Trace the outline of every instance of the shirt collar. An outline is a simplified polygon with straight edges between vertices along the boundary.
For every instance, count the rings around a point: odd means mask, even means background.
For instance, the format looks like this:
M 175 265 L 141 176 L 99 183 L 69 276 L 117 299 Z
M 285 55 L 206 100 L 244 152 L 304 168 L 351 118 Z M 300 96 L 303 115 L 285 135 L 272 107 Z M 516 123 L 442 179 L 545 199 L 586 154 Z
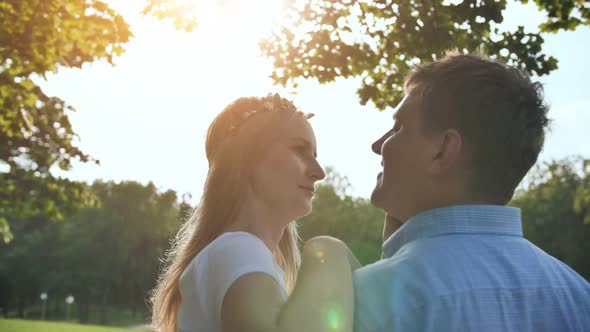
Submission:
M 492 205 L 459 205 L 429 210 L 418 214 L 407 221 L 383 243 L 383 252 L 384 258 L 392 257 L 403 245 L 418 239 L 432 237 L 445 234 L 460 233 L 471 233 L 522 236 L 521 213 L 520 209 L 511 207 Z

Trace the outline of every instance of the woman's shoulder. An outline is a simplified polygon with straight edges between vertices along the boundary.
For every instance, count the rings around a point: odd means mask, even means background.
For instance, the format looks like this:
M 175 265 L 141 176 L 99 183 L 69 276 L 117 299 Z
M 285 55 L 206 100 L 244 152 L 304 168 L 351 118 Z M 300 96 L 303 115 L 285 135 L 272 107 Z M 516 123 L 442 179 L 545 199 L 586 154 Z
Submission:
M 270 264 L 274 261 L 272 253 L 266 246 L 263 241 L 251 233 L 243 232 L 225 232 L 219 236 L 201 250 L 192 260 L 185 269 L 181 276 L 181 280 L 191 276 L 198 277 L 196 276 L 204 273 L 208 274 L 220 270 L 219 273 L 226 273 L 230 270 L 244 265 L 261 264 Z
M 181 276 L 181 288 L 186 288 L 186 292 L 195 287 L 209 289 L 211 293 L 220 294 L 225 292 L 233 282 L 243 275 L 254 272 L 260 272 L 271 275 L 284 288 L 284 273 L 276 264 L 272 253 L 266 246 L 264 242 L 252 234 L 244 232 L 227 232 L 219 236 L 194 257 Z
M 272 256 L 271 251 L 266 246 L 263 241 L 254 235 L 247 232 L 240 231 L 236 232 L 226 232 L 222 234 L 214 240 L 201 251 L 206 252 L 209 256 L 217 254 L 223 254 L 227 251 L 233 252 L 237 250 L 256 251 L 266 253 Z
M 236 240 L 240 240 L 256 242 L 263 244 L 264 244 L 264 242 L 256 236 L 253 234 L 248 232 L 242 231 L 232 231 L 230 232 L 224 232 L 213 241 L 212 240 L 211 244 L 218 243 L 223 241 Z

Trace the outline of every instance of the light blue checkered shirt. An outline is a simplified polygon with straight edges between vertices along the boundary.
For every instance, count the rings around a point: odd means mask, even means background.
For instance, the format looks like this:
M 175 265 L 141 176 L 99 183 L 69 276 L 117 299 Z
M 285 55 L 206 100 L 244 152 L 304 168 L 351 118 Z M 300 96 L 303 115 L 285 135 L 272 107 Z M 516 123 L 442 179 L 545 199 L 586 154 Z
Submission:
M 424 212 L 409 220 L 384 243 L 384 259 L 356 271 L 354 275 L 355 291 L 355 332 L 390 331 L 519 331 L 590 331 L 590 284 L 568 266 L 543 251 L 522 237 L 522 230 L 519 209 L 501 206 L 472 205 L 447 207 Z

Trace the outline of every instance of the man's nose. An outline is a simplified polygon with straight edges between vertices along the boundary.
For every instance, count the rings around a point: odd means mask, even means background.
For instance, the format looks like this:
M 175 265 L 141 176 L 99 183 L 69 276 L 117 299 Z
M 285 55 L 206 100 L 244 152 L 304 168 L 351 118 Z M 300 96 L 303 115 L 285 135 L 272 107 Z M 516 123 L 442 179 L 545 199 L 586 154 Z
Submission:
M 381 155 L 381 149 L 384 141 L 386 140 L 390 133 L 390 131 L 389 131 L 386 133 L 372 144 L 371 147 L 372 151 L 377 154 L 380 155 Z

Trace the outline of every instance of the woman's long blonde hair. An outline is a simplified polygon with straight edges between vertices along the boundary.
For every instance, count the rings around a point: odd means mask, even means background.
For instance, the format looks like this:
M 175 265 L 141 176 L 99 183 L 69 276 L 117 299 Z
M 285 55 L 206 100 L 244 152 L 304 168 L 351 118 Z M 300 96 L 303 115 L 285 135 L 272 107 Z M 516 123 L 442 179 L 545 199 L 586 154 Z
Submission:
M 259 98 L 240 98 L 228 106 L 216 117 L 208 128 L 205 145 L 209 168 L 201 199 L 188 221 L 184 223 L 173 240 L 171 249 L 167 252 L 165 267 L 151 296 L 152 312 L 152 327 L 158 331 L 177 332 L 177 312 L 182 299 L 179 288 L 179 280 L 181 275 L 196 255 L 222 233 L 236 218 L 249 184 L 251 171 L 267 148 L 280 135 L 281 131 L 295 115 L 300 115 L 307 119 L 311 116 L 298 111 L 291 102 L 276 95 Z M 289 292 L 294 285 L 300 261 L 298 245 L 299 239 L 295 222 L 291 222 L 285 229 L 277 250 L 273 253 L 277 262 L 285 272 L 286 284 Z

